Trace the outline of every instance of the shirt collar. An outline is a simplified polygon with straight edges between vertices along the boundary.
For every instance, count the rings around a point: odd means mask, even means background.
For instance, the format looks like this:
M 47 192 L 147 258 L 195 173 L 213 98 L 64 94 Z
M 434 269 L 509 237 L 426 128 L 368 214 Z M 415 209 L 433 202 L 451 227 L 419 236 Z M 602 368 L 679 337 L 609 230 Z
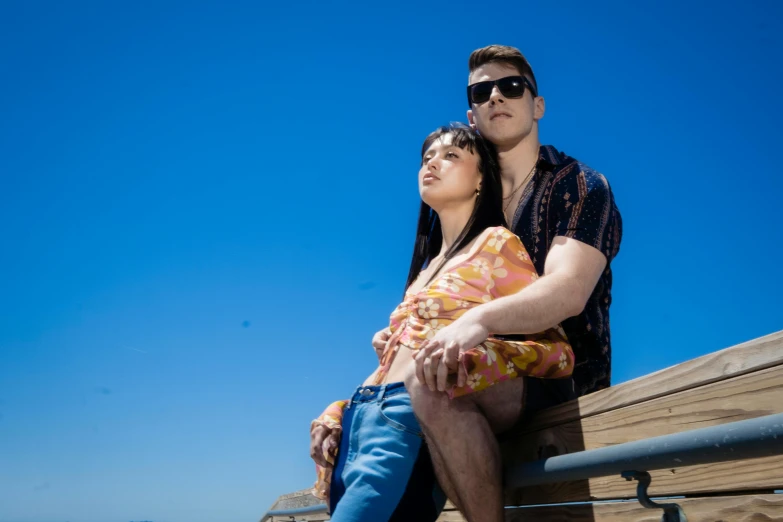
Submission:
M 557 150 L 554 146 L 548 145 L 544 145 L 540 146 L 538 165 L 542 169 L 551 171 L 555 170 L 564 165 L 573 161 L 569 156 Z

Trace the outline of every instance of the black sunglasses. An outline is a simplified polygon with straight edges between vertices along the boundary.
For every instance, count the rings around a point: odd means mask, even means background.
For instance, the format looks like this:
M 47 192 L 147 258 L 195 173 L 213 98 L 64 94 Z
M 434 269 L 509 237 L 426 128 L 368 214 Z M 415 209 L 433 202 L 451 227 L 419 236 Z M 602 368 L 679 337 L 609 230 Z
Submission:
M 499 90 L 502 95 L 508 98 L 518 98 L 523 96 L 527 86 L 533 96 L 536 97 L 537 93 L 535 88 L 527 78 L 523 76 L 508 76 L 497 80 L 493 80 L 478 82 L 467 87 L 467 92 L 469 105 L 484 103 L 490 99 L 494 86 L 497 85 Z

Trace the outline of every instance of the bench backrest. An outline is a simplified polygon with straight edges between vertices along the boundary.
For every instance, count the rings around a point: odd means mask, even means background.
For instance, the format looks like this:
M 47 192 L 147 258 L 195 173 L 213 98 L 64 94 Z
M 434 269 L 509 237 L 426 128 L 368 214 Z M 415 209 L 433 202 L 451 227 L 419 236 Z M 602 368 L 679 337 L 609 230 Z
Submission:
M 587 396 L 540 413 L 522 431 L 507 439 L 502 446 L 506 466 L 556 455 L 601 447 L 783 412 L 783 331 L 695 359 Z M 756 514 L 764 506 L 777 512 L 783 521 L 783 495 L 771 495 L 774 490 L 783 489 L 783 455 L 773 457 L 652 471 L 651 496 L 687 495 L 694 498 L 683 503 L 692 505 L 692 510 L 734 509 L 731 519 L 736 519 L 738 505 Z M 636 498 L 636 484 L 616 476 L 506 491 L 506 504 L 510 506 L 604 500 L 631 499 Z M 580 520 L 579 509 L 595 514 L 595 506 L 577 507 L 550 508 L 545 518 Z M 627 521 L 628 510 L 641 509 L 639 504 L 601 508 L 607 512 L 623 512 Z M 543 510 L 537 509 L 533 520 L 543 517 Z M 728 495 L 721 501 L 709 499 L 716 495 Z M 533 510 L 519 510 L 532 516 Z M 709 520 L 722 520 L 717 516 Z
M 602 447 L 783 412 L 783 332 L 779 332 L 686 362 L 541 412 L 518 432 L 506 437 L 502 445 L 504 465 L 508 466 L 557 455 Z M 742 521 L 783 521 L 783 494 L 774 494 L 774 490 L 783 490 L 783 455 L 771 457 L 651 471 L 650 497 L 685 496 L 676 500 L 686 513 L 689 522 Z M 636 484 L 618 476 L 507 490 L 508 521 L 628 522 L 661 520 L 662 511 L 643 508 L 636 500 Z M 305 506 L 319 502 L 305 490 L 280 497 L 273 509 Z M 449 504 L 438 522 L 461 522 L 465 519 Z M 322 512 L 296 516 L 297 520 L 324 521 L 329 517 Z M 563 503 L 632 499 L 626 502 L 566 504 Z M 292 519 L 288 517 L 269 517 L 269 522 Z

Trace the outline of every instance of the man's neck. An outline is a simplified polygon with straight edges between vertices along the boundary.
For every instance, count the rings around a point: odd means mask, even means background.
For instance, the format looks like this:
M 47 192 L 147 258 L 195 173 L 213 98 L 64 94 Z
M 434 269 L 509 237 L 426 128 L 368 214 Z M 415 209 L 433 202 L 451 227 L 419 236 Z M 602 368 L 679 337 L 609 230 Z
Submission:
M 530 136 L 511 147 L 504 150 L 499 147 L 499 163 L 501 171 L 501 180 L 503 188 L 503 196 L 506 197 L 524 181 L 526 180 L 539 159 L 540 147 L 540 143 L 536 136 Z

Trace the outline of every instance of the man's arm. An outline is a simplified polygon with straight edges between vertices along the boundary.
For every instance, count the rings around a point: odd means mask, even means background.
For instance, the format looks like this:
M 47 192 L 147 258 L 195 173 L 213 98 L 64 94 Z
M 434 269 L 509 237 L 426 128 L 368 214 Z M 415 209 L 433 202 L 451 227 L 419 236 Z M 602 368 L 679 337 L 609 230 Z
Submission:
M 622 225 L 609 184 L 603 176 L 589 169 L 581 168 L 556 182 L 549 197 L 549 209 L 556 224 L 556 230 L 545 260 L 543 276 L 514 295 L 502 297 L 468 311 L 453 325 L 465 319 L 478 325 L 488 334 L 536 333 L 546 330 L 583 311 L 608 262 L 617 252 Z
M 579 314 L 584 308 L 607 263 L 606 257 L 598 250 L 576 239 L 556 236 L 545 261 L 545 273 L 539 279 L 515 294 L 498 298 L 469 310 L 453 323 L 438 332 L 431 342 L 425 343 L 414 357 L 417 378 L 432 390 L 445 391 L 449 373 L 465 368 L 457 363 L 461 354 L 486 340 L 491 334 L 538 333 L 553 327 L 569 317 Z M 458 371 L 457 386 L 465 386 L 467 376 L 464 371 Z
M 545 261 L 544 275 L 527 287 L 516 294 L 502 297 L 468 311 L 461 319 L 469 322 L 474 321 L 490 334 L 530 334 L 540 332 L 559 324 L 566 319 L 582 312 L 600 277 L 606 266 L 607 259 L 600 251 L 578 240 L 557 236 L 553 241 Z
M 556 231 L 545 260 L 544 273 L 539 279 L 513 295 L 503 296 L 468 311 L 457 320 L 441 330 L 416 353 L 415 358 L 417 376 L 434 390 L 436 379 L 439 389 L 445 382 L 445 376 L 459 367 L 458 360 L 462 353 L 476 346 L 493 334 L 499 335 L 517 333 L 530 334 L 544 331 L 582 312 L 607 264 L 617 253 L 622 232 L 622 222 L 607 181 L 603 176 L 589 169 L 580 169 L 563 178 L 555 184 L 549 197 L 551 209 L 556 220 Z M 458 379 L 459 386 L 465 383 Z

